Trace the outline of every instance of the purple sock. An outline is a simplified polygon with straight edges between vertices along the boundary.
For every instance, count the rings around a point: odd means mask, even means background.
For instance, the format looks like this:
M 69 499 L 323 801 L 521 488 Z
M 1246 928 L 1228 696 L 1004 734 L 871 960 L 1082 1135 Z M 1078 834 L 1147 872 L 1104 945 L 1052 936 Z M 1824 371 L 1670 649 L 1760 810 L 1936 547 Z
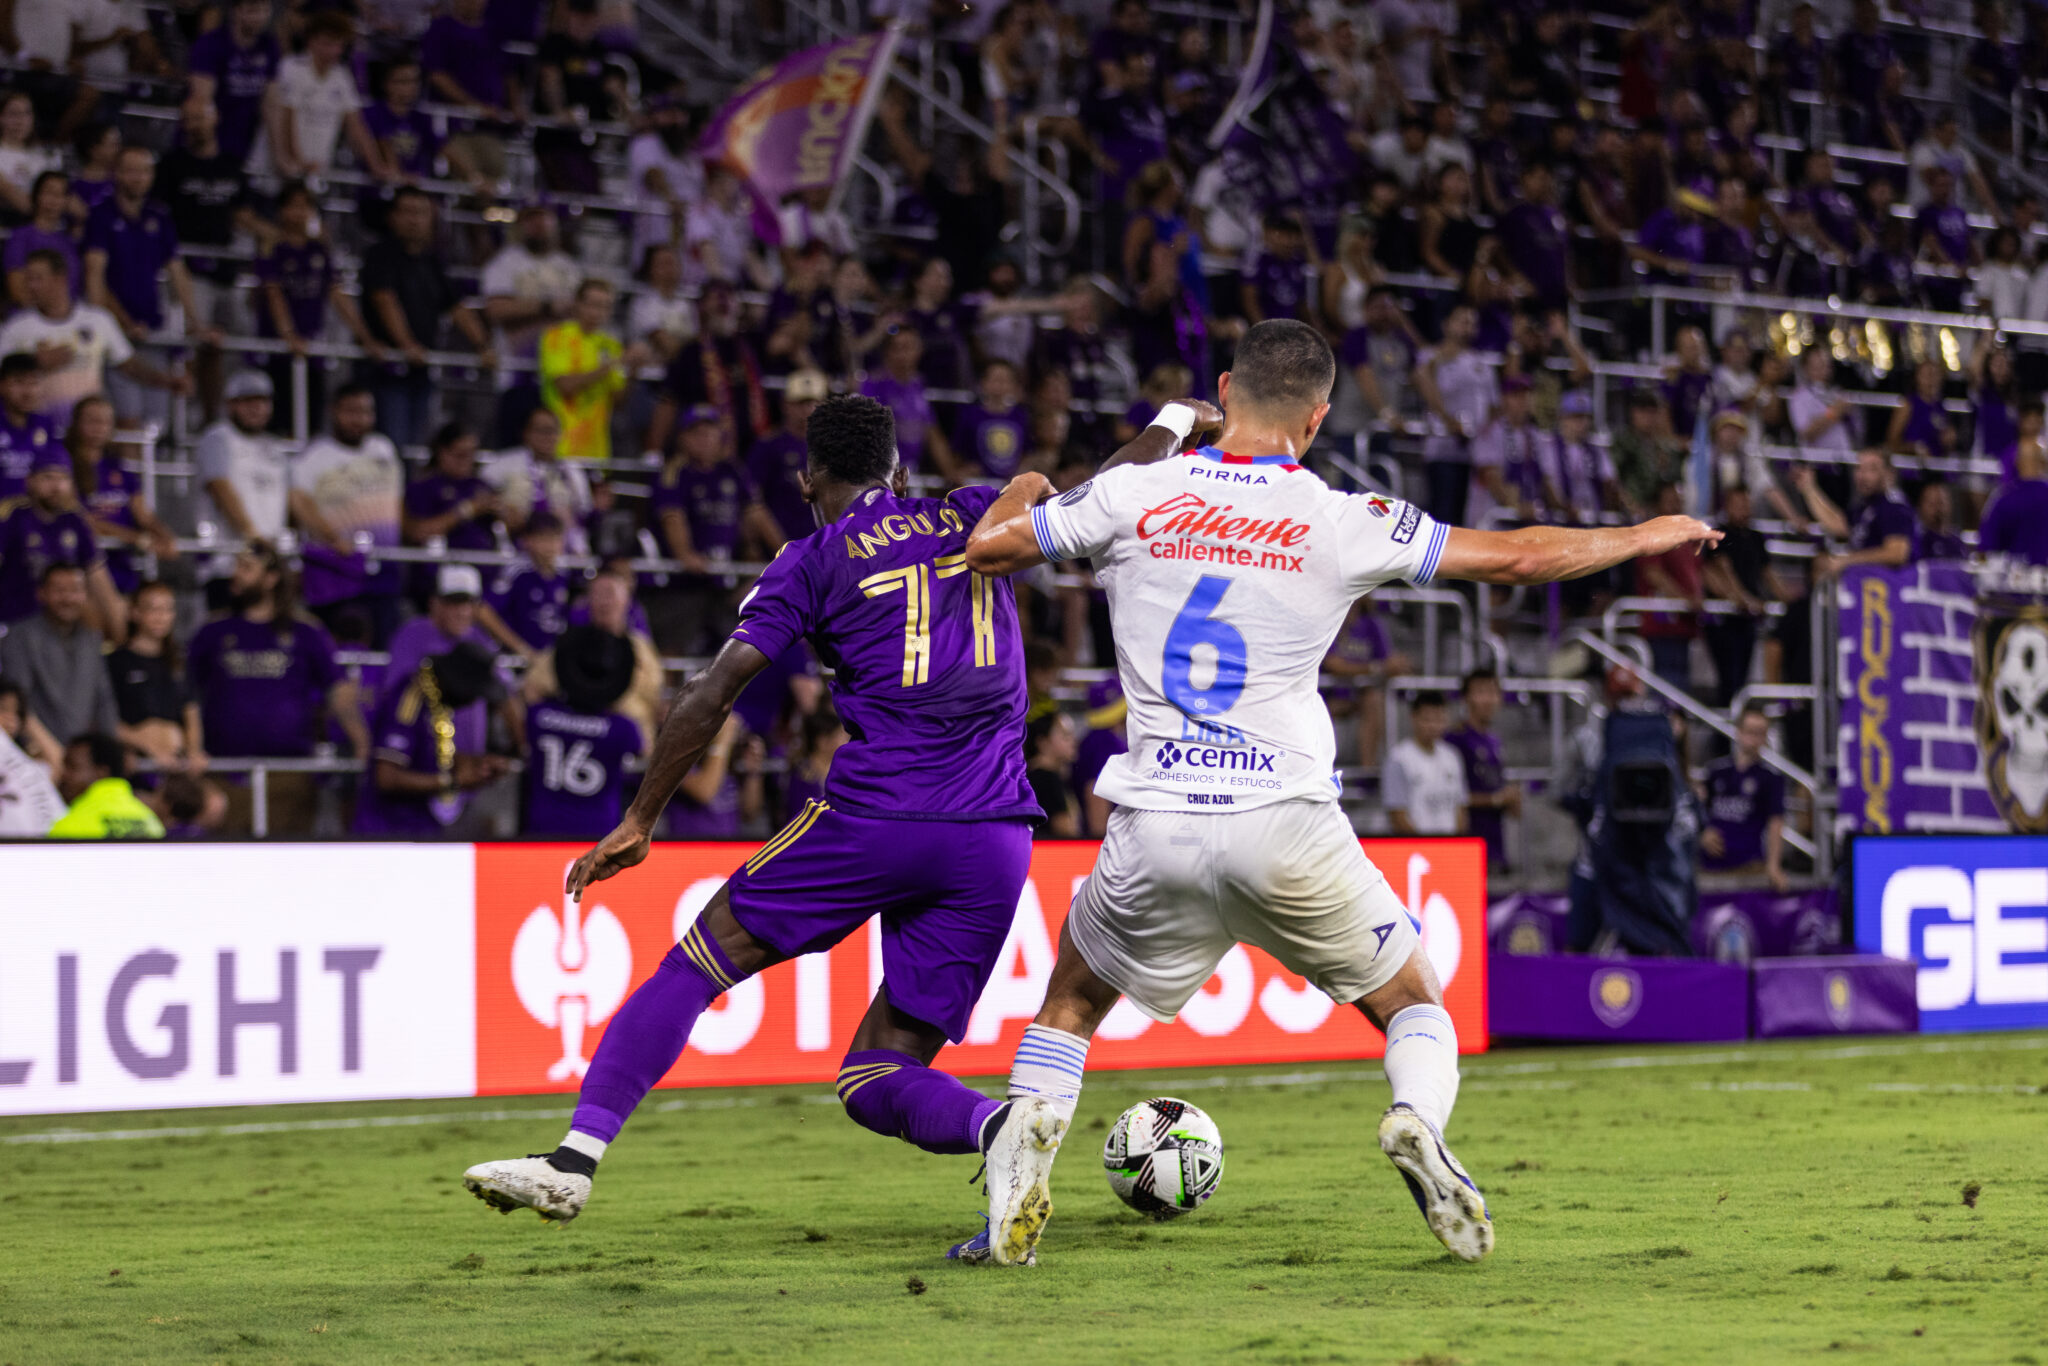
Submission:
M 884 1135 L 901 1138 L 925 1150 L 942 1154 L 978 1153 L 980 1129 L 989 1116 L 1003 1104 L 969 1088 L 949 1074 L 933 1070 L 910 1055 L 890 1050 L 861 1050 L 847 1053 L 838 1078 L 838 1092 L 850 1117 L 863 1126 Z
M 680 1057 L 694 1024 L 709 1004 L 743 978 L 698 922 L 668 953 L 653 974 L 639 986 L 609 1022 L 585 1078 L 570 1128 L 609 1143 L 644 1096 Z

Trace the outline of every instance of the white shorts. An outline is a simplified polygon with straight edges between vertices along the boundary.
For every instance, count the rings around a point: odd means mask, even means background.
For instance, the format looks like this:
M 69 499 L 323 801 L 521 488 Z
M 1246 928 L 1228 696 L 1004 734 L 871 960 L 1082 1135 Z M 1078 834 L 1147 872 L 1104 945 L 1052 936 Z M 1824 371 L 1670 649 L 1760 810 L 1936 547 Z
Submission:
M 1416 926 L 1380 871 L 1366 858 L 1341 808 L 1331 802 L 1285 801 L 1239 812 L 1203 813 L 1114 810 L 1098 862 L 1075 898 L 1067 924 L 1088 967 L 1151 1018 L 1169 1022 L 1205 983 L 1234 943 L 1260 947 L 1343 1005 L 1354 1002 L 1389 982 L 1421 943 Z

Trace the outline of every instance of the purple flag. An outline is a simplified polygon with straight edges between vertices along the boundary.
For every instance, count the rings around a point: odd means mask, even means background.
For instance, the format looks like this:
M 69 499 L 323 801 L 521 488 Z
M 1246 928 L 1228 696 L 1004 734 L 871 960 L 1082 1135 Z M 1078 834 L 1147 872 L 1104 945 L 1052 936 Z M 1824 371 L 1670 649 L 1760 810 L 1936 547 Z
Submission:
M 1348 140 L 1348 129 L 1291 43 L 1278 34 L 1273 0 L 1261 0 L 1257 27 L 1237 92 L 1208 140 L 1219 154 L 1227 179 L 1263 209 L 1296 207 L 1324 256 L 1334 256 L 1343 192 L 1357 171 L 1357 158 Z
M 893 27 L 818 46 L 791 55 L 741 88 L 715 115 L 699 143 L 704 158 L 730 168 L 746 184 L 756 203 L 755 222 L 765 241 L 780 242 L 776 212 L 787 195 L 800 190 L 839 186 L 859 147 L 883 87 L 900 31 Z

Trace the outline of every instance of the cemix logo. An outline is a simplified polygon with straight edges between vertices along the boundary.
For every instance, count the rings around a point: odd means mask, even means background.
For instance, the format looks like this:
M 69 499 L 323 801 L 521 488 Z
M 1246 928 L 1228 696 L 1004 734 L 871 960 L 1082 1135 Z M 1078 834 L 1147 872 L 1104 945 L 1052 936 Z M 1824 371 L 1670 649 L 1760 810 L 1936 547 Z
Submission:
M 1188 769 L 1230 770 L 1271 773 L 1275 771 L 1276 754 L 1251 748 L 1181 745 L 1169 741 L 1161 744 L 1155 759 L 1161 770 Z
M 579 901 L 564 896 L 561 915 L 548 906 L 536 906 L 522 923 L 513 941 L 510 968 L 513 987 L 522 1007 L 543 1026 L 560 1031 L 562 1056 L 547 1068 L 548 1080 L 558 1082 L 584 1076 L 589 1065 L 584 1053 L 585 1030 L 608 1019 L 626 997 L 632 974 L 632 949 L 625 930 L 611 910 L 599 904 L 585 915 Z

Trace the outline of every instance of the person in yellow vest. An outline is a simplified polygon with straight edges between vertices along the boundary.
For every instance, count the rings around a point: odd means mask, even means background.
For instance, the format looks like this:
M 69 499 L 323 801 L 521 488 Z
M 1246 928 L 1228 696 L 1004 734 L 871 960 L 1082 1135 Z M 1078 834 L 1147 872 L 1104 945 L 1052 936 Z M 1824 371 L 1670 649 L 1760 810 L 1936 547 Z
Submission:
M 540 339 L 539 358 L 542 401 L 562 422 L 561 454 L 569 459 L 609 460 L 611 452 L 610 422 L 615 402 L 628 383 L 629 370 L 643 360 L 644 346 L 625 347 L 608 327 L 617 301 L 613 286 L 602 280 L 588 277 L 579 285 L 569 318 L 548 329 Z
M 48 831 L 52 839 L 164 839 L 166 831 L 157 814 L 136 796 L 129 781 L 127 751 L 119 741 L 102 733 L 90 732 L 73 739 L 66 748 L 59 776 L 59 792 L 70 803 L 68 812 Z

